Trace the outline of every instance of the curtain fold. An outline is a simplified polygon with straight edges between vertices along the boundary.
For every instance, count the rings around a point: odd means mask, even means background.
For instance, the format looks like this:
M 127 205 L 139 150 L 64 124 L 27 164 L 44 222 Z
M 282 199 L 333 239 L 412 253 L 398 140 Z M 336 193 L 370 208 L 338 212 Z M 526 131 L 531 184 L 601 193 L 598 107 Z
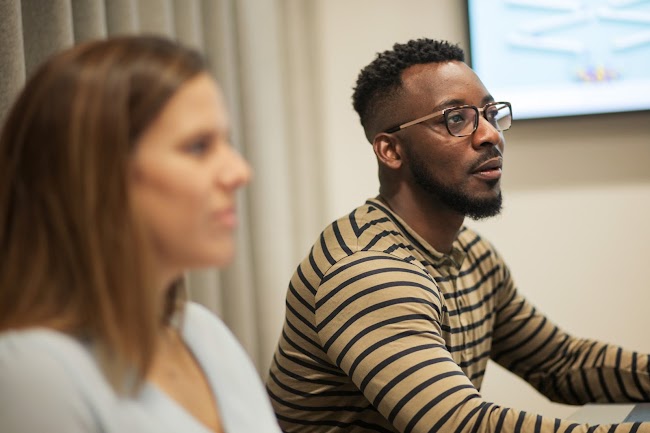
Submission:
M 45 58 L 58 51 L 73 44 L 74 38 L 73 34 L 71 4 L 69 0 L 53 0 L 46 2 L 38 0 L 22 0 L 21 5 L 23 28 L 24 51 L 26 76 L 29 76 L 33 71 Z
M 172 2 L 172 14 L 174 22 L 174 28 L 177 39 L 187 45 L 199 50 L 204 51 L 203 31 L 203 24 L 201 19 L 202 13 L 200 0 L 187 0 L 183 2 L 176 1 Z
M 146 33 L 160 34 L 175 38 L 175 31 L 173 19 L 173 11 L 172 0 L 140 0 L 136 2 L 139 20 L 139 33 Z
M 253 218 L 250 231 L 255 247 L 252 251 L 252 260 L 256 271 L 253 277 L 257 302 L 256 314 L 260 319 L 258 328 L 259 338 L 260 361 L 266 364 L 270 362 L 277 338 L 285 306 L 283 294 L 294 267 L 292 234 L 294 223 L 291 212 L 290 173 L 286 110 L 286 103 L 283 74 L 283 54 L 281 49 L 282 29 L 275 1 L 241 0 L 237 2 L 236 18 L 239 42 L 239 73 L 241 81 L 241 100 L 246 109 L 246 114 L 242 119 L 243 140 L 247 156 L 255 171 L 255 180 L 248 189 L 249 194 L 249 208 Z M 254 33 L 247 29 L 258 29 Z
M 3 17 L 0 21 L 0 75 L 3 79 L 0 79 L 0 122 L 4 122 L 5 115 L 15 97 L 21 88 L 25 80 L 25 59 L 23 39 L 23 30 L 21 5 L 19 0 L 0 0 L 0 16 Z
M 2 119 L 30 72 L 50 55 L 77 42 L 119 34 L 154 33 L 174 38 L 203 52 L 214 75 L 222 88 L 231 118 L 233 144 L 252 165 L 254 172 L 253 183 L 238 195 L 240 227 L 236 235 L 238 246 L 233 264 L 224 270 L 208 269 L 187 274 L 190 297 L 220 315 L 254 360 L 261 374 L 265 375 L 280 332 L 285 309 L 284 299 L 290 275 L 322 227 L 321 155 L 317 116 L 318 92 L 313 80 L 318 70 L 310 60 L 315 43 L 311 33 L 312 0 L 0 0 L 0 77 L 0 119 Z
M 72 0 L 72 13 L 74 37 L 75 44 L 76 43 L 99 38 L 106 37 L 107 33 L 107 22 L 105 5 L 103 0 Z
M 108 35 L 128 34 L 137 33 L 139 28 L 139 21 L 137 4 L 137 0 L 105 0 L 106 24 Z M 155 11 L 151 11 L 151 13 L 155 13 Z
M 292 172 L 290 187 L 293 199 L 291 213 L 296 216 L 292 238 L 297 255 L 293 259 L 300 261 L 315 241 L 315 237 L 327 223 L 324 200 L 325 187 L 321 181 L 325 175 L 322 163 L 325 159 L 326 148 L 323 144 L 322 114 L 319 101 L 323 99 L 317 83 L 320 83 L 320 68 L 314 63 L 313 58 L 317 57 L 319 29 L 313 24 L 317 21 L 315 0 L 285 0 L 283 12 L 285 35 L 283 44 L 285 61 L 285 83 L 287 102 L 286 112 L 290 120 L 287 128 L 289 148 L 289 162 Z
M 265 370 L 265 365 L 260 361 L 258 323 L 255 311 L 256 298 L 253 275 L 256 271 L 251 261 L 251 241 L 249 229 L 251 222 L 247 201 L 248 189 L 238 192 L 238 213 L 240 228 L 237 232 L 237 246 L 233 263 L 227 269 L 216 272 L 221 283 L 220 287 L 216 288 L 221 305 L 220 315 L 251 356 L 260 371 Z M 242 120 L 243 114 L 240 93 L 240 77 L 238 71 L 238 45 L 235 15 L 234 0 L 203 0 L 201 4 L 202 14 L 200 22 L 204 29 L 203 34 L 204 52 L 213 72 L 223 91 L 231 122 L 231 133 L 233 145 L 248 159 L 244 144 L 244 134 L 242 134 Z M 258 182 L 254 177 L 253 182 Z

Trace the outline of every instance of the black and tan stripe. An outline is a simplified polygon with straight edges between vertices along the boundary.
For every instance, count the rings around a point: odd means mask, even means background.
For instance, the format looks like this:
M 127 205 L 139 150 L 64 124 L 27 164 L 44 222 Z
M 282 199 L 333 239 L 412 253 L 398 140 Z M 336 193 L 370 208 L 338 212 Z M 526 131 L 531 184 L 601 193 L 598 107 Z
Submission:
M 518 294 L 507 268 L 490 244 L 469 229 L 461 230 L 451 255 L 439 254 L 378 200 L 370 201 L 327 227 L 294 274 L 287 293 L 286 320 L 267 383 L 268 392 L 284 432 L 521 432 L 650 431 L 646 424 L 591 427 L 508 409 L 483 401 L 478 392 L 490 357 L 527 380 L 543 393 L 556 401 L 572 403 L 648 400 L 650 392 L 648 357 L 596 342 L 572 338 L 553 325 Z

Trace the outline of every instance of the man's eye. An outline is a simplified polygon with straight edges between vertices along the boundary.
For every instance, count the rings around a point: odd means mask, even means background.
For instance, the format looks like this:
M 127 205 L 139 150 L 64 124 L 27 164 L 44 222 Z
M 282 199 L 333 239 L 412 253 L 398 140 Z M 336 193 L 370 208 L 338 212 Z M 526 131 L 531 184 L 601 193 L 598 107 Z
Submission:
M 485 116 L 488 120 L 492 120 L 496 118 L 498 116 L 499 110 L 496 108 L 498 107 L 490 106 L 485 112 Z
M 453 112 L 448 114 L 447 118 L 448 123 L 461 123 L 465 121 L 465 116 L 460 112 Z

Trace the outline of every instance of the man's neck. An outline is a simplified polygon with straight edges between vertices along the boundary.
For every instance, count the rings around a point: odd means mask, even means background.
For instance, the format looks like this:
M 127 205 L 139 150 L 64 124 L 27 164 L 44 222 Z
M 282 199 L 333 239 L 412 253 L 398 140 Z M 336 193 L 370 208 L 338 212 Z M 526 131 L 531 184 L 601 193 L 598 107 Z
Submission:
M 399 194 L 392 195 L 380 193 L 380 199 L 386 203 L 390 209 L 406 222 L 408 226 L 424 239 L 434 248 L 441 253 L 446 254 L 451 253 L 453 243 L 456 239 L 464 220 L 464 215 L 452 210 L 440 203 L 436 203 L 429 197 L 416 197 L 409 191 L 402 190 Z

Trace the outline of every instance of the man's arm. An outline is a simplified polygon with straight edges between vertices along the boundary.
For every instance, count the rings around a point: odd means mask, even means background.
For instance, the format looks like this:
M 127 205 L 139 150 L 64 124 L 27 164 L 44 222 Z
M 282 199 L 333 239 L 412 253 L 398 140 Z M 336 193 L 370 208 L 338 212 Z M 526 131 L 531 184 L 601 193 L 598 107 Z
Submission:
M 453 360 L 442 337 L 441 320 L 443 305 L 436 285 L 429 275 L 416 266 L 393 258 L 386 253 L 383 260 L 359 261 L 360 254 L 354 254 L 331 268 L 319 288 L 316 303 L 316 319 L 319 338 L 330 359 L 345 372 L 379 412 L 400 432 L 458 431 L 487 432 L 535 431 L 544 432 L 566 431 L 587 432 L 588 426 L 500 407 L 483 400 L 468 378 Z M 650 425 L 621 424 L 611 429 L 604 425 L 589 431 L 650 431 Z M 355 261 L 361 265 L 351 265 Z
M 650 401 L 650 373 L 648 369 L 648 355 L 627 351 L 619 347 L 591 340 L 575 338 L 564 332 L 538 311 L 518 293 L 507 269 L 504 264 L 504 283 L 499 298 L 494 332 L 492 358 L 504 367 L 520 376 L 553 401 L 572 404 L 583 404 L 589 402 L 623 402 Z

